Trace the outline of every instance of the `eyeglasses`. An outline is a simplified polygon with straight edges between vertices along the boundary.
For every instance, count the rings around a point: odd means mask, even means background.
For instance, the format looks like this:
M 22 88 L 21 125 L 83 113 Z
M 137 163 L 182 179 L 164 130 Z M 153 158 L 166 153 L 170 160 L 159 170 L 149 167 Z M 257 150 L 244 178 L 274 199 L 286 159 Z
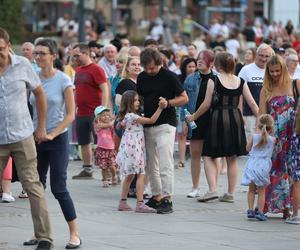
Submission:
M 38 56 L 43 57 L 47 55 L 48 54 L 52 54 L 50 53 L 45 52 L 41 51 L 34 51 L 33 54 L 35 57 Z
M 74 58 L 72 59 L 78 60 L 80 58 L 81 54 L 79 54 L 71 56 Z

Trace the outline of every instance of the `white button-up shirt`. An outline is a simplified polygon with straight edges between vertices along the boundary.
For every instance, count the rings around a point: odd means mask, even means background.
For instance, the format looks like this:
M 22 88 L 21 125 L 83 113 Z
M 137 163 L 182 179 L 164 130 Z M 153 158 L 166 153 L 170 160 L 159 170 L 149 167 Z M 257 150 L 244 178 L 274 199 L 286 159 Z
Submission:
M 30 62 L 26 59 L 20 56 L 14 55 L 10 55 L 11 60 L 11 64 L 7 70 L 0 76 L 0 145 L 15 143 L 27 138 L 33 134 L 33 125 L 27 105 L 27 91 L 33 91 L 40 83 L 39 78 L 32 68 Z

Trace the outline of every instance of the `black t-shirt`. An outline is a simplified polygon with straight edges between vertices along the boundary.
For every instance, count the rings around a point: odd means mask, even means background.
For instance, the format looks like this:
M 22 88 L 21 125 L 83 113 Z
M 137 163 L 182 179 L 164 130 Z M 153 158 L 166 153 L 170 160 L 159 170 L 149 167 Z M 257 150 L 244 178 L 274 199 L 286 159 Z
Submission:
M 157 109 L 159 101 L 159 97 L 163 97 L 167 99 L 172 99 L 180 95 L 184 91 L 182 86 L 176 74 L 166 69 L 161 68 L 159 72 L 154 76 L 149 75 L 144 72 L 140 73 L 137 79 L 137 91 L 140 96 L 143 97 L 144 103 L 144 111 L 145 117 L 150 117 L 154 114 Z M 144 125 L 147 126 L 153 126 L 164 124 L 168 124 L 176 127 L 176 113 L 174 107 L 170 107 L 165 109 L 164 109 L 155 124 L 151 125 Z
M 123 94 L 124 92 L 128 90 L 132 90 L 136 91 L 137 90 L 136 83 L 130 79 L 125 79 L 121 80 L 117 88 L 116 89 L 116 94 L 124 95 Z

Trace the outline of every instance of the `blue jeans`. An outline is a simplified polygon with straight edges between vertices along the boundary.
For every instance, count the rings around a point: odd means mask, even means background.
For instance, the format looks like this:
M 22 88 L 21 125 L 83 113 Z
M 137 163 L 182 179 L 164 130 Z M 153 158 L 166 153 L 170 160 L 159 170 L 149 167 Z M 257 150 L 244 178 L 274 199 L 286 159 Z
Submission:
M 50 165 L 50 184 L 51 190 L 55 198 L 58 200 L 66 221 L 71 221 L 76 218 L 76 214 L 74 205 L 66 186 L 67 174 L 67 170 L 69 158 L 69 151 L 68 132 L 64 132 L 66 133 L 61 134 L 51 141 L 44 142 L 40 144 L 37 144 L 37 158 L 38 162 L 37 167 L 41 183 L 43 184 L 44 188 L 46 188 L 46 183 L 47 173 Z

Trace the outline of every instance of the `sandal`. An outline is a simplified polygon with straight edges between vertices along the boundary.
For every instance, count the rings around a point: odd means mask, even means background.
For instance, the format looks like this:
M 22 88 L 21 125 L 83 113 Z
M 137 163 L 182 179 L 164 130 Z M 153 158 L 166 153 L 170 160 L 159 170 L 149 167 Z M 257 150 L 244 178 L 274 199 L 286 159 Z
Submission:
M 28 197 L 28 195 L 26 191 L 24 190 L 22 190 L 22 191 L 19 195 L 18 197 L 21 199 L 29 198 Z
M 103 181 L 103 186 L 104 188 L 108 188 L 109 186 L 109 181 Z
M 185 166 L 185 164 L 183 162 L 179 162 L 178 164 L 178 168 L 184 168 Z
M 82 244 L 82 241 L 79 237 L 79 243 L 77 244 L 71 243 L 73 242 L 68 242 L 66 246 L 65 245 L 65 249 L 75 249 L 79 248 Z

